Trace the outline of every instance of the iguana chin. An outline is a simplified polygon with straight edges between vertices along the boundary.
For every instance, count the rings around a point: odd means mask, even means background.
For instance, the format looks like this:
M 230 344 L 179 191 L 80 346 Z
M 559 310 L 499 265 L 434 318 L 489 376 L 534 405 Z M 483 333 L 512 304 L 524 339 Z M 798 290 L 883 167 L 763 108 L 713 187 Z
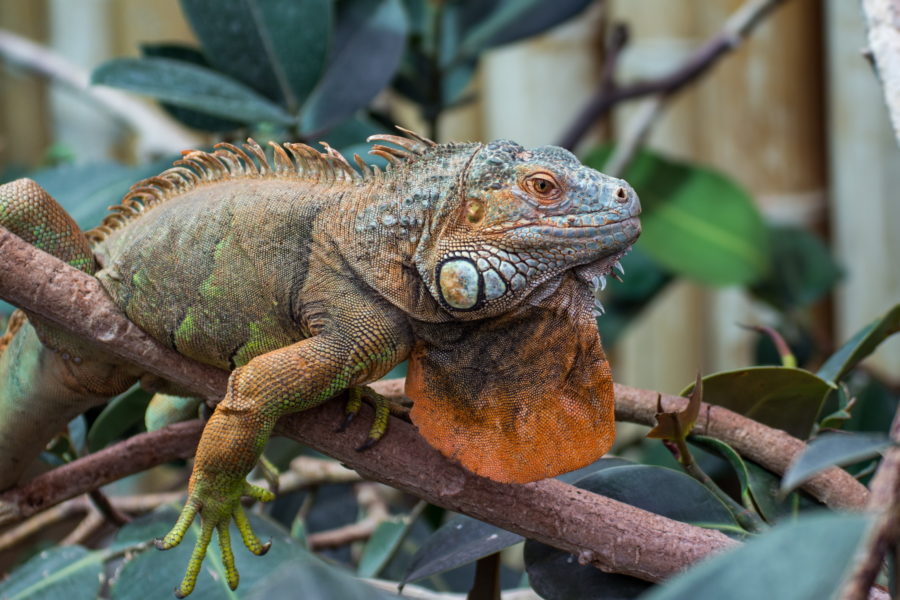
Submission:
M 249 551 L 260 555 L 268 548 L 252 533 L 239 500 L 245 494 L 265 501 L 273 495 L 246 482 L 279 416 L 313 407 L 349 388 L 357 391 L 408 357 L 407 395 L 415 402 L 410 417 L 430 444 L 478 475 L 504 482 L 530 482 L 588 465 L 608 450 L 614 438 L 613 387 L 593 316 L 594 291 L 639 234 L 639 201 L 629 184 L 584 166 L 569 152 L 551 145 L 529 150 L 509 141 L 441 145 L 407 131 L 407 137 L 376 135 L 372 151 L 391 163 L 385 173 L 356 159 L 359 171 L 326 144 L 323 154 L 303 144 L 273 144 L 269 155 L 252 140 L 242 148 L 220 143 L 215 152 L 188 151 L 170 170 L 136 184 L 98 228 L 82 233 L 58 204 L 32 180 L 20 180 L 0 187 L 0 225 L 97 278 L 126 316 L 154 337 L 184 355 L 232 371 L 226 395 L 206 425 L 197 451 L 187 502 L 174 528 L 157 544 L 164 549 L 177 545 L 199 512 L 203 530 L 177 595 L 191 593 L 213 531 L 217 532 L 230 587 L 238 584 L 227 530 L 233 518 Z M 32 315 L 17 319 L 1 345 L 9 345 L 0 357 L 0 490 L 14 484 L 44 445 L 75 415 L 149 377 L 138 368 L 107 356 Z M 378 399 L 371 441 L 384 434 L 389 406 Z M 178 394 L 180 390 L 155 382 L 157 391 Z

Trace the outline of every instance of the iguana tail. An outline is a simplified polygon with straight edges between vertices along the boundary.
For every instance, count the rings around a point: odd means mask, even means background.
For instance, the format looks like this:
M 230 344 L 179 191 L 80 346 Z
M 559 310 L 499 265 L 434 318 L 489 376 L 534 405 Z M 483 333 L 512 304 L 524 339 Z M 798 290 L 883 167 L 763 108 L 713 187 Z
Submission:
M 15 484 L 49 441 L 64 429 L 70 420 L 90 407 L 105 402 L 108 398 L 123 392 L 135 382 L 140 373 L 104 354 L 34 314 L 17 311 L 11 318 L 6 333 L 0 339 L 0 491 Z M 85 272 L 93 274 L 97 266 L 88 240 L 74 221 L 54 199 L 34 181 L 26 178 L 0 186 L 0 225 L 42 250 Z
M 73 267 L 93 275 L 96 266 L 89 242 L 70 215 L 38 184 L 31 179 L 23 178 L 0 186 L 0 224 L 30 244 L 64 261 Z
M 22 310 L 16 310 L 11 315 L 7 324 L 6 331 L 0 338 L 0 357 L 9 345 L 11 341 L 17 332 L 26 321 L 25 314 Z

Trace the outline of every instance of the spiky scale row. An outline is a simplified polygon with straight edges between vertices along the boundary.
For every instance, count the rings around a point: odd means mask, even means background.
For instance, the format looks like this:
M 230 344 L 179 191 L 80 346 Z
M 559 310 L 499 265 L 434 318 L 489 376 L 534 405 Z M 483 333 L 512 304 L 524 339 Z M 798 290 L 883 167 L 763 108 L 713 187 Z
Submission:
M 265 150 L 251 138 L 241 147 L 225 142 L 216 144 L 214 153 L 192 150 L 183 152 L 183 158 L 174 162 L 172 167 L 158 175 L 136 183 L 119 204 L 109 207 L 110 212 L 97 227 L 84 233 L 93 246 L 103 241 L 115 231 L 122 228 L 153 207 L 202 184 L 235 178 L 289 177 L 322 183 L 352 183 L 381 176 L 382 172 L 377 166 L 369 165 L 358 155 L 353 155 L 358 170 L 339 152 L 325 142 L 319 142 L 326 149 L 323 153 L 303 143 L 268 143 L 272 148 L 272 160 L 267 156 Z M 391 164 L 409 161 L 423 154 L 437 143 L 411 131 L 398 127 L 407 137 L 384 134 L 369 136 L 368 141 L 384 141 L 400 146 L 403 150 L 376 144 L 369 153 L 383 157 Z

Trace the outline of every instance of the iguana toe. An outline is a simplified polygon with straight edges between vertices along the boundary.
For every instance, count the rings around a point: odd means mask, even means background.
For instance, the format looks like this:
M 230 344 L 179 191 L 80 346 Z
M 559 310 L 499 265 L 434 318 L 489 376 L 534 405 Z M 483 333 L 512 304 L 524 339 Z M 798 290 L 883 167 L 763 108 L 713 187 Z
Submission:
M 181 584 L 174 592 L 177 597 L 184 598 L 193 591 L 212 536 L 216 531 L 227 583 L 232 590 L 239 584 L 239 574 L 236 568 L 230 538 L 229 525 L 233 518 L 248 550 L 257 555 L 265 554 L 271 543 L 262 544 L 254 533 L 240 503 L 240 498 L 245 495 L 264 502 L 275 498 L 273 493 L 258 486 L 220 474 L 209 478 L 196 477 L 189 498 L 174 527 L 166 536 L 155 541 L 157 548 L 164 550 L 177 546 L 182 541 L 198 512 L 201 518 L 200 531 Z

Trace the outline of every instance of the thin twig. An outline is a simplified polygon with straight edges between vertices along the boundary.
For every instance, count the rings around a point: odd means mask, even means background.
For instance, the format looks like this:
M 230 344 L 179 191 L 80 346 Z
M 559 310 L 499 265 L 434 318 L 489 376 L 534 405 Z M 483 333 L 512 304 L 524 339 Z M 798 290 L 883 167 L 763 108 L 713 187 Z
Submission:
M 93 504 L 93 506 L 104 519 L 116 527 L 120 527 L 131 521 L 129 517 L 116 508 L 106 495 L 99 488 L 89 491 L 88 495 Z
M 73 545 L 82 544 L 93 535 L 107 522 L 103 515 L 92 506 L 88 511 L 86 515 L 76 527 L 64 538 L 60 541 L 60 545 Z
M 687 60 L 670 73 L 657 79 L 637 83 L 627 86 L 609 86 L 603 82 L 595 94 L 588 102 L 559 141 L 558 145 L 570 149 L 574 149 L 592 125 L 618 104 L 622 102 L 649 95 L 664 95 L 670 97 L 687 85 L 705 73 L 726 54 L 738 47 L 743 40 L 771 11 L 787 0 L 748 0 L 726 22 L 721 30 L 693 53 Z
M 870 484 L 871 491 L 867 508 L 875 515 L 875 519 L 852 572 L 840 596 L 841 600 L 861 600 L 866 598 L 870 589 L 882 567 L 884 559 L 897 549 L 900 538 L 900 447 L 894 446 L 887 451 Z M 900 407 L 897 408 L 891 427 L 890 434 L 893 441 L 900 443 Z
M 337 528 L 307 535 L 307 542 L 310 549 L 315 550 L 338 547 L 358 541 L 366 540 L 372 535 L 379 524 L 391 517 L 388 507 L 378 488 L 378 485 L 370 482 L 358 483 L 356 491 L 357 501 L 366 516 L 359 521 Z
M 639 110 L 638 114 L 634 118 L 625 134 L 619 139 L 611 155 L 603 166 L 602 171 L 613 177 L 620 177 L 645 143 L 653 124 L 657 121 L 663 110 L 667 95 L 659 94 L 650 98 Z
M 154 156 L 178 153 L 182 150 L 195 147 L 203 142 L 200 138 L 161 113 L 152 109 L 143 102 L 121 91 L 110 88 L 91 86 L 90 74 L 83 68 L 50 49 L 7 30 L 0 30 L 0 58 L 69 88 L 91 100 L 112 116 L 137 133 L 138 155 L 143 156 Z
M 44 529 L 76 515 L 93 513 L 99 515 L 86 496 L 82 495 L 62 503 L 36 515 L 0 535 L 0 552 L 13 547 Z M 160 505 L 178 501 L 185 495 L 181 492 L 161 493 L 130 496 L 111 497 L 110 501 L 117 511 L 130 514 L 141 514 L 154 509 Z M 67 537 L 61 544 L 69 543 Z M 69 537 L 74 536 L 74 532 Z

